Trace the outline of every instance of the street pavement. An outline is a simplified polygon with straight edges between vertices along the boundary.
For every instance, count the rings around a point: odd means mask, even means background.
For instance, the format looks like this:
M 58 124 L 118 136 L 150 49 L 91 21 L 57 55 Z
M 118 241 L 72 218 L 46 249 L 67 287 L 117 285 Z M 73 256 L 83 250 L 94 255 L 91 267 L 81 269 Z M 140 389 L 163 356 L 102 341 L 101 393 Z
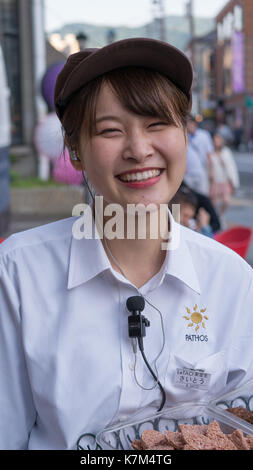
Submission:
M 232 203 L 225 215 L 225 225 L 228 227 L 235 225 L 243 225 L 253 229 L 253 152 L 244 153 L 238 152 L 233 154 L 234 155 L 240 177 L 240 187 L 237 191 L 232 200 Z M 32 228 L 36 226 L 43 225 L 57 220 L 57 217 L 43 216 L 34 216 L 12 215 L 12 219 L 10 225 L 7 235 Z M 249 264 L 253 267 L 253 239 L 246 259 Z
M 240 186 L 233 198 L 232 203 L 225 215 L 225 221 L 228 227 L 234 225 L 243 225 L 253 229 L 253 152 L 244 153 L 234 153 L 235 160 L 239 171 L 240 181 Z M 249 249 L 246 260 L 253 267 L 253 238 Z

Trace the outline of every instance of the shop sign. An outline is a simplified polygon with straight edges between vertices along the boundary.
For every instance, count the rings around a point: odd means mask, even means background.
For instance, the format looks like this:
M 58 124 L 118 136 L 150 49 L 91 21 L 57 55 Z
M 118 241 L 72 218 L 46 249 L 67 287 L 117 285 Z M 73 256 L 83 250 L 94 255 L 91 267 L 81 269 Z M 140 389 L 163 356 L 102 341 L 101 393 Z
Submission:
M 234 33 L 237 32 L 241 32 L 243 29 L 243 9 L 240 5 L 236 5 L 233 11 L 228 13 L 223 19 L 223 21 L 219 23 L 217 23 L 217 31 L 218 41 L 221 42 L 227 39 L 232 39 Z
M 244 68 L 245 70 L 244 59 L 244 33 L 235 31 L 233 35 L 232 42 L 232 71 L 233 91 L 236 93 L 240 93 L 244 92 L 245 86 L 245 75 Z

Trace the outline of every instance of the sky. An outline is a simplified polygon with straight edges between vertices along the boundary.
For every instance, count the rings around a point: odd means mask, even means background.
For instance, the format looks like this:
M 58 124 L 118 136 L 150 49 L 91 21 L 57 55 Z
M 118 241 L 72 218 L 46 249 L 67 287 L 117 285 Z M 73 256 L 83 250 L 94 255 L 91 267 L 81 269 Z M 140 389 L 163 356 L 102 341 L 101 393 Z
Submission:
M 58 28 L 67 23 L 80 22 L 100 25 L 117 26 L 138 26 L 146 23 L 151 20 L 152 0 L 45 0 L 45 25 L 48 32 Z M 193 10 L 194 14 L 200 17 L 214 17 L 228 2 L 228 0 L 193 0 L 194 9 Z M 185 10 L 186 0 L 164 0 L 165 10 L 166 15 L 175 14 L 181 15 L 185 14 Z

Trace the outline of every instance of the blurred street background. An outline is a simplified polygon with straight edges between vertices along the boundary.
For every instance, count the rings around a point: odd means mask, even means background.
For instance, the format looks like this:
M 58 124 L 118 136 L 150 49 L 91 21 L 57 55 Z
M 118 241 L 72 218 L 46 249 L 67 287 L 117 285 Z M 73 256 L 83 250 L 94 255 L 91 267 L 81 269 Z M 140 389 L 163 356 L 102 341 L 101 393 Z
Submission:
M 91 2 L 80 0 L 0 0 L 0 107 L 1 111 L 0 136 L 0 237 L 5 238 L 13 233 L 71 216 L 73 205 L 88 200 L 80 174 L 73 169 L 62 153 L 63 145 L 61 129 L 54 111 L 53 94 L 56 78 L 70 54 L 89 47 L 100 47 L 121 39 L 133 37 L 147 37 L 159 39 L 170 43 L 184 51 L 192 62 L 194 73 L 192 113 L 199 129 L 207 131 L 212 139 L 217 129 L 223 134 L 224 144 L 232 153 L 240 181 L 222 218 L 223 222 L 222 231 L 238 225 L 253 228 L 253 0 L 137 0 L 120 1 L 114 0 L 95 0 Z M 253 266 L 253 242 L 251 242 L 245 259 Z

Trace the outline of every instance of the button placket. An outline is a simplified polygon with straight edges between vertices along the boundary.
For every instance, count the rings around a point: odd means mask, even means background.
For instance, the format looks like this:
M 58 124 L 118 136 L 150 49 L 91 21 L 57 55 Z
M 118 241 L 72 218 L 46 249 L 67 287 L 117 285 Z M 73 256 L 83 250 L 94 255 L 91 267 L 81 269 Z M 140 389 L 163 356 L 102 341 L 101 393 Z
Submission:
M 133 293 L 129 293 L 129 289 L 126 296 L 120 292 L 120 311 L 121 345 L 122 382 L 122 387 L 118 412 L 119 416 L 132 414 L 137 411 L 142 398 L 142 390 L 136 383 L 134 375 L 134 365 L 135 359 L 131 340 L 128 336 L 128 317 L 129 313 L 126 309 L 126 299 L 130 296 L 135 294 Z M 142 381 L 143 371 L 143 365 L 137 359 L 136 370 L 137 377 Z

